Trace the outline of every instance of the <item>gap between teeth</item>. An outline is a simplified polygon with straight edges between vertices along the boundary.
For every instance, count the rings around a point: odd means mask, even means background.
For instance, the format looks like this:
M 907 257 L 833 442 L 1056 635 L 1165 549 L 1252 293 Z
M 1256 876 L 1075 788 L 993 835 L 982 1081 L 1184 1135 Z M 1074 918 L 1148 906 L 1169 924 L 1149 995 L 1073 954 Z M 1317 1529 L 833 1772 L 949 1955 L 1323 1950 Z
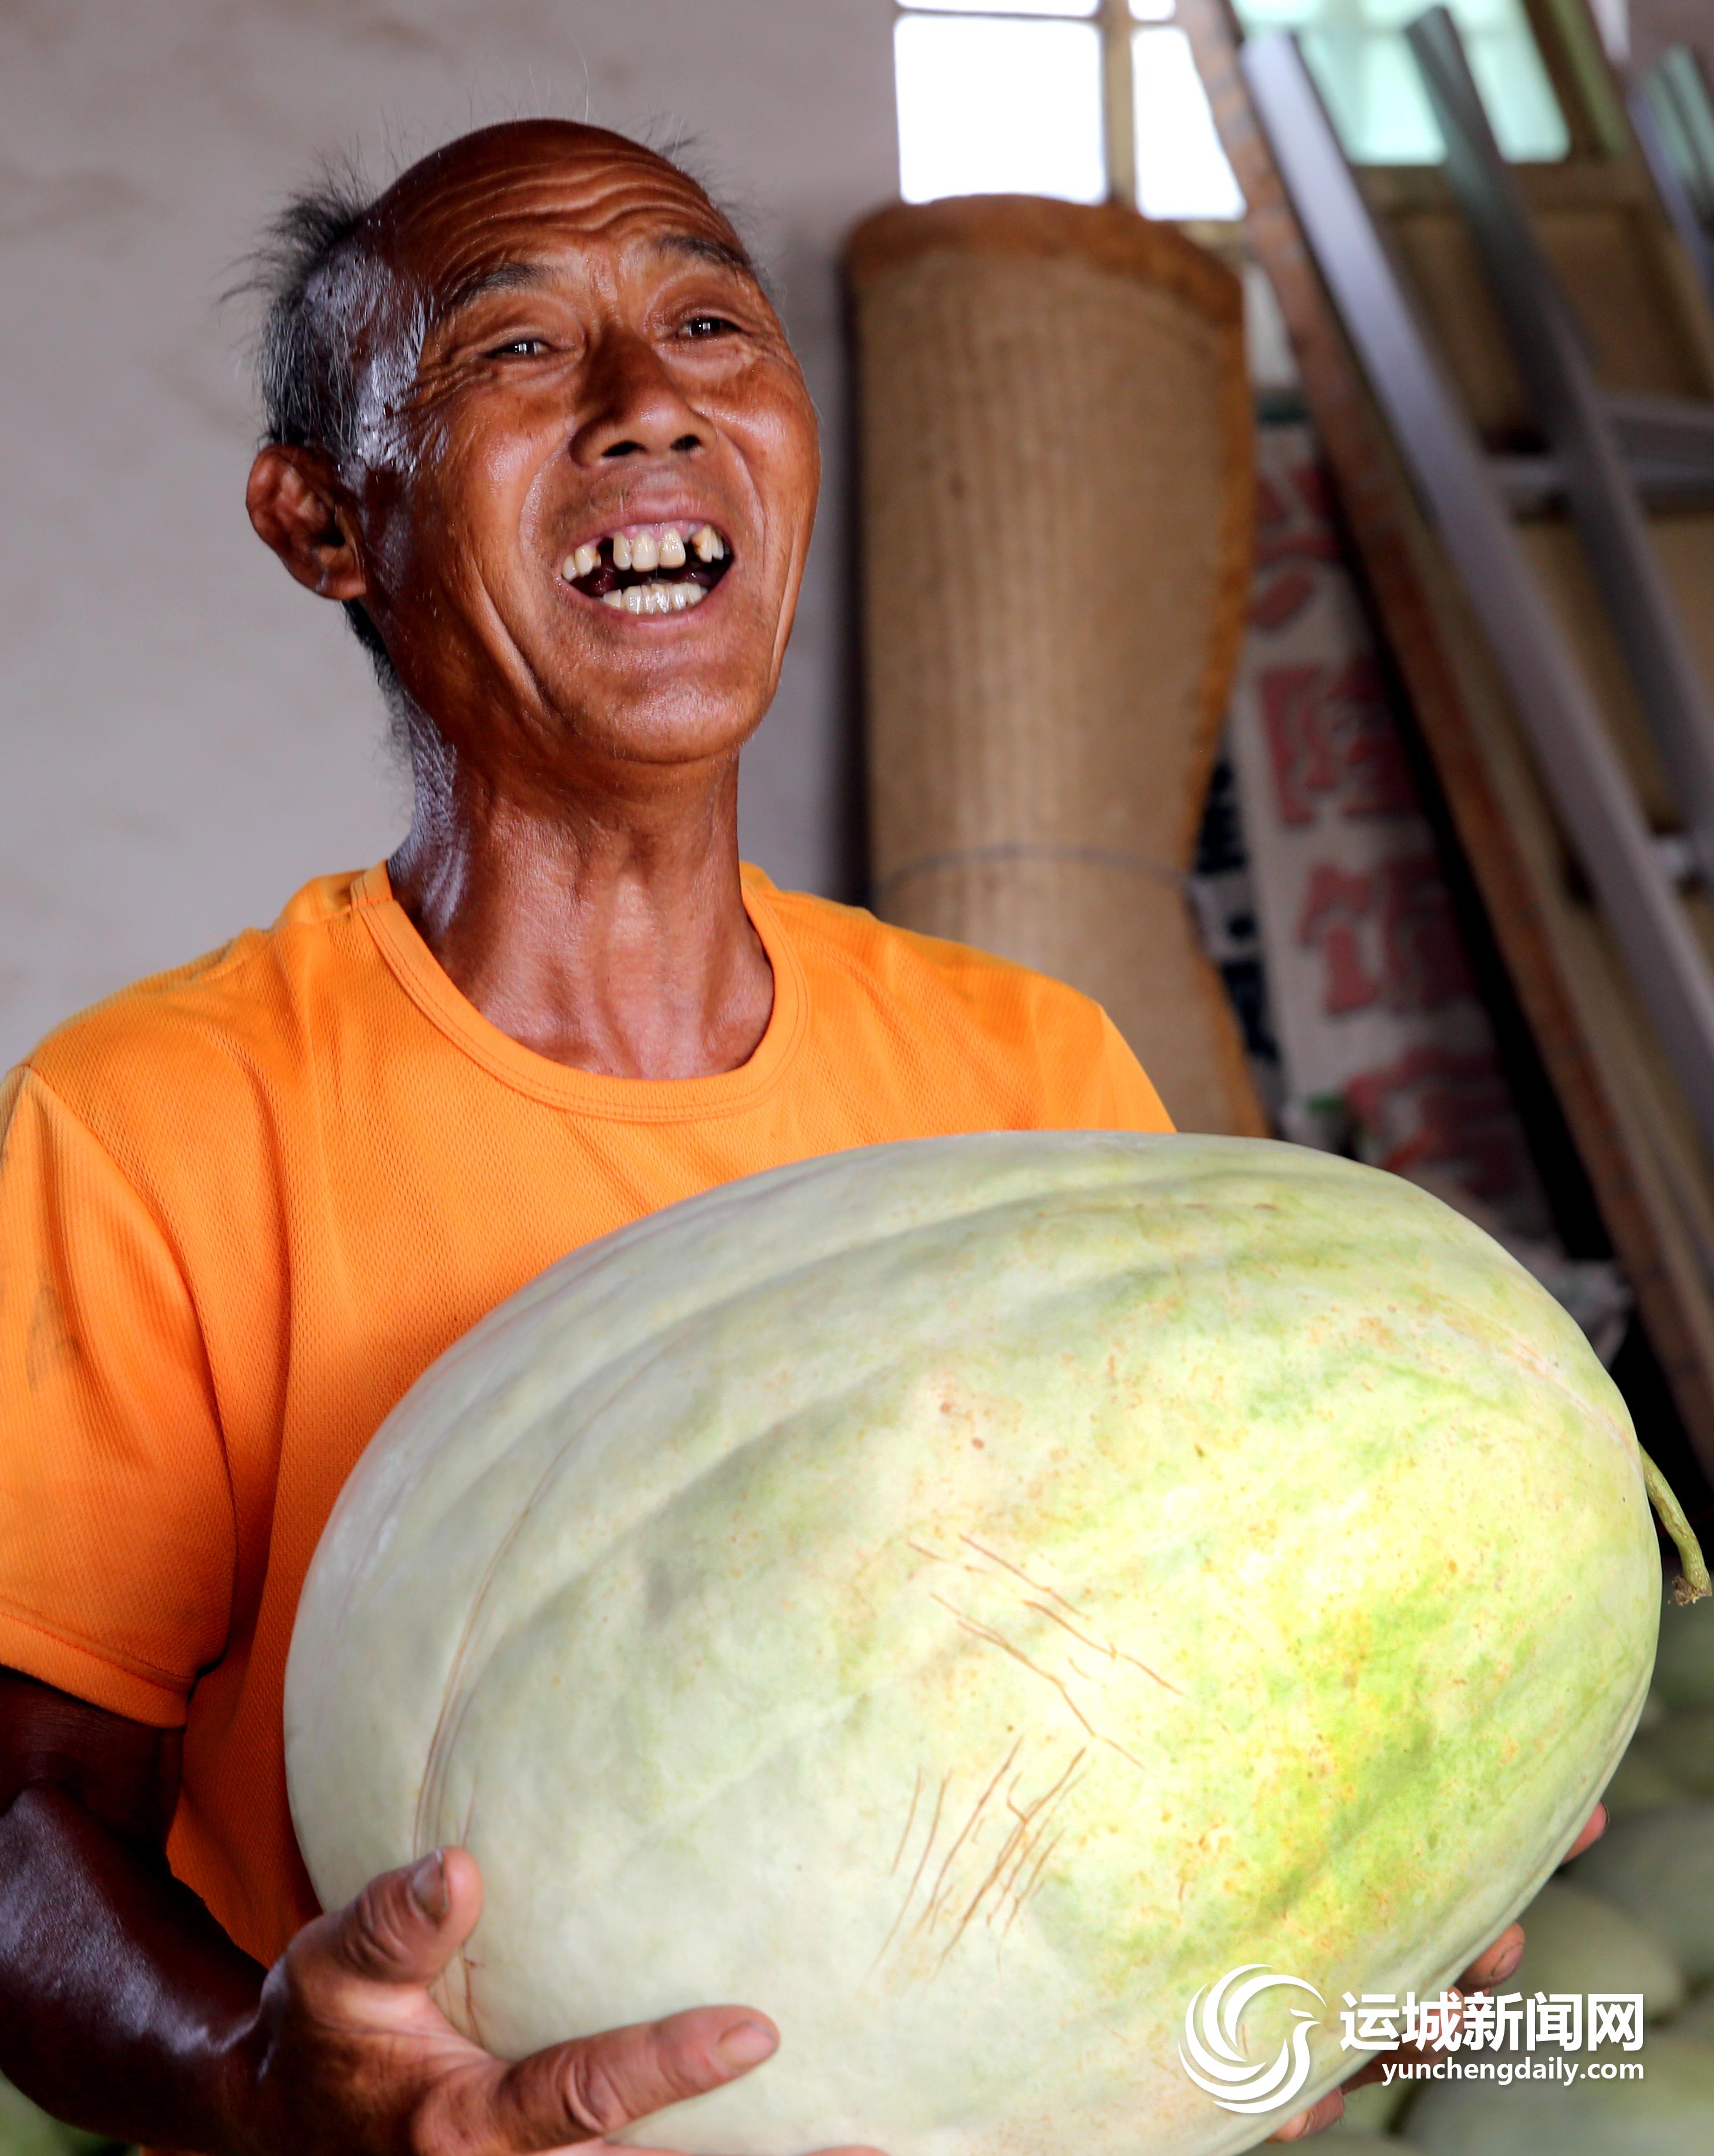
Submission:
M 720 533 L 706 523 L 686 535 L 670 526 L 658 533 L 645 531 L 633 537 L 624 533 L 614 534 L 609 542 L 613 567 L 620 572 L 650 573 L 658 568 L 676 569 L 683 567 L 692 551 L 704 565 L 725 558 L 726 549 Z M 601 542 L 582 543 L 562 563 L 561 574 L 565 582 L 575 582 L 593 573 L 601 563 Z

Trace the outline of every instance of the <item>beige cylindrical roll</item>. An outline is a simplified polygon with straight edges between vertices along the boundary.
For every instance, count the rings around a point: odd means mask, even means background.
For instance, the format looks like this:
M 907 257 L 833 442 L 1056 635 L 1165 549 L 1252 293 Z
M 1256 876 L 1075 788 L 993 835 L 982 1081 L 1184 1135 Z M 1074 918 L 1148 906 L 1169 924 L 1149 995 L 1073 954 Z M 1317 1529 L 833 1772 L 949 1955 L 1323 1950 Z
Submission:
M 1103 1003 L 1183 1128 L 1255 1134 L 1266 1130 L 1226 996 L 1196 934 L 1184 886 L 1240 637 L 1250 560 L 1253 437 L 1238 280 L 1180 234 L 1114 206 L 1088 208 L 1024 198 L 983 198 L 885 209 L 857 228 L 847 253 L 859 352 L 869 773 L 874 900 L 886 919 L 988 949 L 1066 980 Z

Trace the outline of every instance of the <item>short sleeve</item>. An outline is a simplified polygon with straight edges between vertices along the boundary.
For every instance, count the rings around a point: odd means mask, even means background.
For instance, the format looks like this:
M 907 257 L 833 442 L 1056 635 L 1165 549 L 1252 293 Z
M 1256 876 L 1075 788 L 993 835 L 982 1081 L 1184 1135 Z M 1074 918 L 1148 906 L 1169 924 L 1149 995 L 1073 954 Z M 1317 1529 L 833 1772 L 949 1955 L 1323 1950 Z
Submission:
M 164 1728 L 181 1724 L 196 1675 L 223 1654 L 230 1618 L 236 1547 L 231 1484 L 195 1310 L 166 1232 L 107 1152 L 51 1089 L 26 1067 L 0 1087 L 0 1662 L 118 1714 Z

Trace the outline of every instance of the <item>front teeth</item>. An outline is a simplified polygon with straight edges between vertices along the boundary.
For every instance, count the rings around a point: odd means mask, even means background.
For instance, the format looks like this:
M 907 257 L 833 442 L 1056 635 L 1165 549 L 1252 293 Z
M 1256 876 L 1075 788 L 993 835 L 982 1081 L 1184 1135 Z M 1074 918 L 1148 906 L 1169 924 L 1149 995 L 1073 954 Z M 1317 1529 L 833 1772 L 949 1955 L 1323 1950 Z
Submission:
M 631 587 L 621 592 L 617 590 L 603 594 L 603 604 L 634 616 L 660 615 L 685 610 L 701 603 L 707 595 L 705 587 L 688 583 L 678 584 Z
M 727 550 L 721 534 L 706 523 L 688 534 L 672 526 L 631 534 L 614 533 L 608 543 L 614 570 L 649 576 L 658 569 L 671 572 L 683 570 L 692 552 L 703 565 L 725 560 Z M 637 616 L 674 613 L 700 603 L 710 587 L 691 580 L 631 587 L 600 594 L 604 605 Z M 599 568 L 603 557 L 602 542 L 584 542 L 562 561 L 560 574 L 567 583 L 578 583 Z

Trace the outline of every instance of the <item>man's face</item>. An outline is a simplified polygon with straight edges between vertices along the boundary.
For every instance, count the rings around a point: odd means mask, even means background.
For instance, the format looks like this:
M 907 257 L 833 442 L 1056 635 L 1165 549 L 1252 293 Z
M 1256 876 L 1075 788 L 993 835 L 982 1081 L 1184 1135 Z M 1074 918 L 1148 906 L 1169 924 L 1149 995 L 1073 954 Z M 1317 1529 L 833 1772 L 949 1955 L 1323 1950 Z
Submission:
M 809 541 L 819 469 L 814 414 L 796 360 L 729 227 L 694 186 L 647 151 L 598 131 L 545 122 L 484 131 L 408 173 L 379 206 L 377 240 L 400 289 L 427 319 L 420 359 L 395 408 L 371 415 L 375 451 L 357 494 L 365 598 L 407 689 L 464 756 L 498 777 L 552 784 L 584 757 L 670 764 L 731 753 L 759 722 L 776 686 Z

